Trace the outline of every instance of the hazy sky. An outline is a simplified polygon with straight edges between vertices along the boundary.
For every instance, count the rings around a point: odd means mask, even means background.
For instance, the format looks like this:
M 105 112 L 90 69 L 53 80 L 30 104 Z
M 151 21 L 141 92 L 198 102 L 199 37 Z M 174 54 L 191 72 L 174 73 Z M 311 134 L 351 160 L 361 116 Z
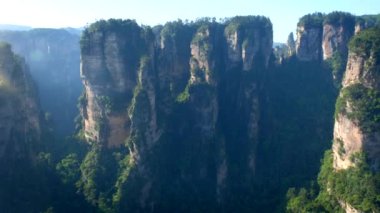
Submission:
M 34 27 L 81 27 L 100 19 L 116 18 L 131 19 L 135 19 L 138 23 L 148 25 L 164 24 L 165 22 L 178 19 L 183 19 L 194 20 L 200 17 L 214 17 L 218 18 L 231 17 L 237 15 L 263 15 L 269 17 L 273 23 L 274 33 L 274 41 L 284 42 L 291 31 L 295 31 L 297 21 L 303 15 L 317 11 L 327 13 L 335 10 L 350 12 L 356 15 L 369 14 L 376 14 L 380 13 L 380 0 L 265 0 L 191 0 L 187 1 L 175 0 L 0 0 L 1 5 L 0 18 L 0 24 L 9 24 L 26 25 Z

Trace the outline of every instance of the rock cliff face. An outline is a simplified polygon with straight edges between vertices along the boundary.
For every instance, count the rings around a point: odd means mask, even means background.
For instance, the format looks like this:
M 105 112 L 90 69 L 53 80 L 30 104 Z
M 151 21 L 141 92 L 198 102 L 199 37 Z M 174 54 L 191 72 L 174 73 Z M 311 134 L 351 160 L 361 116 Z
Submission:
M 76 106 L 77 101 L 82 91 L 82 85 L 79 74 L 80 51 L 79 44 L 79 35 L 70 33 L 62 29 L 34 29 L 27 31 L 0 31 L 0 41 L 5 41 L 11 44 L 15 53 L 23 57 L 28 65 L 30 70 L 31 75 L 35 81 L 39 91 L 41 102 L 41 106 L 44 111 L 50 113 L 56 132 L 61 136 L 66 136 L 73 133 L 75 126 L 73 122 L 74 118 L 78 115 L 78 110 Z
M 357 33 L 360 29 L 364 29 L 375 25 L 376 21 L 371 19 L 375 18 L 371 16 L 365 18 L 361 17 L 356 17 L 348 13 L 342 12 L 333 12 L 326 15 L 319 13 L 310 14 L 301 18 L 298 24 L 297 33 L 296 56 L 301 61 L 325 61 L 331 67 L 335 84 L 338 88 L 341 83 L 347 62 L 348 54 L 348 44 L 353 35 Z
M 9 44 L 5 43 L 0 43 L 0 162 L 3 168 L 9 168 L 4 165 L 13 165 L 17 162 L 34 160 L 34 149 L 40 137 L 40 115 L 35 86 L 28 72 L 28 68 L 25 63 L 23 58 L 13 53 Z M 1 170 L 2 175 L 11 171 L 5 171 Z
M 372 108 L 365 108 L 370 104 L 377 101 L 377 95 L 380 90 L 380 78 L 378 73 L 379 67 L 379 60 L 377 55 L 378 51 L 375 36 L 378 35 L 378 30 L 372 30 L 358 35 L 351 43 L 351 50 L 349 54 L 347 66 L 342 85 L 343 86 L 341 94 L 338 100 L 341 106 L 337 107 L 338 112 L 335 123 L 333 151 L 334 149 L 334 165 L 336 169 L 346 169 L 351 166 L 355 166 L 355 162 L 349 159 L 356 153 L 364 152 L 367 156 L 373 169 L 379 170 L 380 134 L 377 128 L 379 122 L 374 118 L 377 116 L 376 112 L 371 112 Z M 374 113 L 368 117 L 354 116 L 365 110 L 368 113 Z M 362 92 L 371 92 L 375 95 L 367 97 L 365 94 L 361 94 L 355 90 Z M 363 43 L 366 43 L 368 49 L 362 49 Z M 363 100 L 364 104 L 361 106 L 359 100 Z M 362 96 L 360 97 L 354 97 L 355 94 Z
M 322 41 L 323 55 L 323 59 L 326 60 L 333 57 L 334 53 L 338 53 L 342 55 L 343 58 L 346 58 L 348 53 L 348 43 L 351 38 L 354 34 L 355 18 L 352 14 L 335 12 L 327 15 L 325 18 L 323 26 L 323 37 Z
M 358 33 L 350 43 L 350 50 L 345 75 L 343 80 L 341 93 L 337 101 L 334 131 L 333 154 L 333 164 L 335 171 L 353 169 L 351 168 L 359 167 L 362 162 L 358 160 L 359 156 L 365 156 L 364 160 L 368 163 L 370 169 L 374 172 L 379 172 L 380 168 L 380 148 L 379 111 L 380 89 L 379 84 L 380 80 L 379 75 L 380 65 L 378 56 L 380 47 L 379 44 L 380 32 L 377 28 Z M 348 212 L 362 212 L 355 208 L 346 200 L 339 200 L 342 207 Z
M 343 58 L 347 57 L 348 50 L 347 45 L 350 39 L 354 35 L 355 27 L 355 17 L 348 13 L 338 12 L 335 12 L 325 15 L 318 13 L 306 15 L 300 19 L 297 29 L 297 42 L 296 47 L 298 59 L 302 61 L 313 61 L 326 60 L 332 58 L 335 52 L 341 54 Z
M 140 34 L 142 30 L 135 24 L 131 24 L 127 31 L 113 32 L 108 32 L 100 26 L 88 34 L 86 40 L 82 41 L 81 72 L 85 91 L 82 103 L 81 113 L 84 121 L 83 126 L 85 136 L 90 142 L 100 143 L 109 147 L 119 146 L 124 143 L 129 133 L 131 123 L 131 119 L 128 115 L 127 108 L 132 101 L 135 88 L 138 83 L 147 74 L 137 73 L 140 61 L 139 49 L 144 41 Z M 130 38 L 127 41 L 124 37 Z
M 325 24 L 323 27 L 323 37 L 322 41 L 323 53 L 323 59 L 325 60 L 331 58 L 336 51 L 342 54 L 346 55 L 348 51 L 348 49 L 347 45 L 350 39 L 353 35 L 353 28 L 349 29 L 346 28 L 342 26 L 334 26 L 330 24 Z
M 342 73 L 341 89 L 335 105 L 335 121 L 334 125 L 332 151 L 326 151 L 318 177 L 319 195 L 312 195 L 312 189 L 308 192 L 301 192 L 289 200 L 287 208 L 293 212 L 311 212 L 318 211 L 337 212 L 341 211 L 350 212 L 379 212 L 379 206 L 375 198 L 379 195 L 378 183 L 378 176 L 380 169 L 380 96 L 379 84 L 380 78 L 379 74 L 380 66 L 380 32 L 378 28 L 367 29 L 358 33 L 348 41 L 350 36 L 354 35 L 354 19 L 351 15 L 335 12 L 324 17 L 324 36 L 323 40 L 324 58 L 333 70 L 334 78 L 342 65 L 346 65 Z M 304 198 L 309 192 L 311 196 L 310 200 L 300 205 L 294 203 Z
M 186 187 L 197 182 L 197 191 L 190 193 L 185 203 L 193 202 L 200 196 L 215 204 L 234 199 L 229 192 L 239 192 L 243 190 L 255 174 L 256 147 L 258 142 L 259 98 L 260 79 L 268 66 L 272 48 L 272 25 L 268 19 L 261 17 L 235 17 L 222 24 L 205 20 L 190 24 L 174 22 L 153 29 L 140 27 L 133 21 L 110 20 L 97 22 L 84 31 L 81 42 L 81 74 L 86 92 L 81 101 L 81 112 L 83 120 L 83 129 L 86 139 L 96 147 L 120 148 L 126 146 L 129 151 L 125 162 L 129 167 L 121 169 L 129 175 L 118 180 L 115 200 L 119 201 L 120 209 L 135 207 L 144 211 L 148 209 L 156 211 L 174 208 L 173 199 L 183 199 L 177 196 L 180 190 L 175 190 L 165 196 L 159 195 L 160 191 L 168 193 L 163 187 L 168 180 L 178 187 Z M 238 178 L 241 173 L 245 174 L 239 185 L 229 185 L 230 180 Z M 137 190 L 133 197 L 129 194 L 128 190 Z M 180 204 L 176 208 L 184 208 L 185 204 Z M 236 171 L 237 165 L 242 169 Z M 156 181 L 162 185 L 154 185 Z
M 312 27 L 306 27 L 302 24 L 297 27 L 297 35 L 296 48 L 297 58 L 302 61 L 317 61 L 321 60 L 322 50 L 321 45 L 320 45 L 322 41 L 322 30 L 320 26 Z

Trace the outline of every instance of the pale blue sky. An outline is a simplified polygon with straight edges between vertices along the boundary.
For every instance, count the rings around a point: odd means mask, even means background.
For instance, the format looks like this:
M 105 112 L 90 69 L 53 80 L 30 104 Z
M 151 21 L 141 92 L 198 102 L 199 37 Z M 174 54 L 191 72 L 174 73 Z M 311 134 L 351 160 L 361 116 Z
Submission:
M 131 19 L 135 19 L 138 23 L 148 25 L 164 24 L 165 22 L 178 19 L 183 19 L 194 20 L 200 17 L 214 17 L 218 18 L 231 17 L 237 15 L 263 15 L 269 17 L 273 23 L 274 33 L 274 41 L 280 42 L 284 42 L 291 31 L 295 31 L 297 21 L 303 15 L 317 11 L 327 13 L 335 10 L 350 12 L 356 15 L 369 14 L 376 14 L 380 13 L 380 0 L 276 0 L 193 0 L 189 1 L 173 0 L 0 0 L 1 5 L 0 18 L 0 24 L 11 24 L 26 25 L 34 27 L 80 27 L 100 19 L 116 18 Z

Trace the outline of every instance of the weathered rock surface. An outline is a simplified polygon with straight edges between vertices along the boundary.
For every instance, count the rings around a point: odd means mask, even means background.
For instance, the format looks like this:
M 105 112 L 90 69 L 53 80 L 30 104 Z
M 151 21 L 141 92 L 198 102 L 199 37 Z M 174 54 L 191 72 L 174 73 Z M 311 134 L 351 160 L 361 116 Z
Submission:
M 323 59 L 325 60 L 331 58 L 335 52 L 338 52 L 343 55 L 346 56 L 348 52 L 348 48 L 347 46 L 349 41 L 353 35 L 353 28 L 349 29 L 348 28 L 341 25 L 340 26 L 336 26 L 329 24 L 325 24 L 323 27 L 323 37 L 322 41 L 323 55 Z
M 345 170 L 351 167 L 357 167 L 357 156 L 365 156 L 365 160 L 369 167 L 374 172 L 380 171 L 380 138 L 379 121 L 373 117 L 378 117 L 378 112 L 372 109 L 374 103 L 378 103 L 380 89 L 379 84 L 380 79 L 378 74 L 379 66 L 378 51 L 379 53 L 379 40 L 380 30 L 373 29 L 361 32 L 353 38 L 350 44 L 350 50 L 345 75 L 342 84 L 342 89 L 338 100 L 334 131 L 333 154 L 333 165 L 336 170 Z M 345 211 L 354 213 L 361 212 L 353 207 L 347 200 L 340 200 L 340 205 Z M 371 116 L 362 116 L 363 113 L 371 114 Z M 373 96 L 368 94 L 378 94 Z
M 297 58 L 302 61 L 319 61 L 321 60 L 322 52 L 321 44 L 322 40 L 322 29 L 319 27 L 312 27 L 308 28 L 302 25 L 297 27 L 297 35 L 296 48 Z
M 364 130 L 362 124 L 356 119 L 347 117 L 342 111 L 336 118 L 334 133 L 334 160 L 335 158 L 334 165 L 336 169 L 345 169 L 350 166 L 354 166 L 353 162 L 349 161 L 350 156 L 352 156 L 356 153 L 365 153 L 372 165 L 369 166 L 378 171 L 379 167 L 380 157 L 380 133 L 378 129 Z M 378 73 L 379 67 L 379 60 L 376 54 L 379 51 L 377 41 L 378 30 L 370 30 L 357 35 L 352 42 L 352 49 L 349 54 L 345 75 L 342 84 L 342 91 L 351 86 L 356 85 L 360 85 L 367 90 L 370 90 L 374 92 L 380 92 L 380 78 Z M 346 114 L 358 109 L 358 106 L 352 106 L 353 103 L 348 100 L 346 100 L 344 108 Z M 366 49 L 358 49 L 366 42 Z M 370 121 L 372 125 L 377 125 L 375 121 Z M 367 103 L 375 100 L 365 100 Z M 344 150 L 345 154 L 342 154 L 342 150 Z

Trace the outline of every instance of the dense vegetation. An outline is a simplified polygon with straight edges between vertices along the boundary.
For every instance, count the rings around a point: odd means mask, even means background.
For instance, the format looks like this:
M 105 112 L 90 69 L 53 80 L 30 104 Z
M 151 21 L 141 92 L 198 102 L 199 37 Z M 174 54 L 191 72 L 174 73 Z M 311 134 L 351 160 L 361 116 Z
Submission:
M 270 19 L 266 17 L 262 16 L 237 16 L 235 17 L 230 19 L 226 19 L 225 22 L 226 26 L 227 26 L 225 30 L 228 34 L 237 30 L 241 27 L 247 28 L 247 27 L 251 28 L 260 29 L 272 28 L 272 25 Z
M 358 122 L 363 132 L 372 132 L 377 131 L 380 127 L 380 94 L 377 90 L 364 87 L 362 84 L 355 84 L 343 89 L 340 96 L 337 100 L 336 107 L 336 116 L 343 115 L 347 116 L 351 120 Z M 350 109 L 347 109 L 347 106 L 350 106 Z
M 357 17 L 356 18 L 356 23 L 363 27 L 380 27 L 380 16 L 379 14 L 377 15 L 365 15 Z
M 339 12 L 335 11 L 335 12 L 330 13 L 325 16 L 324 19 L 323 23 L 325 24 L 329 24 L 335 26 L 341 26 L 345 28 L 349 31 L 353 31 L 355 26 L 355 16 L 352 15 L 352 14 L 344 12 Z
M 314 14 L 309 14 L 302 17 L 300 19 L 298 23 L 298 26 L 303 26 L 306 28 L 321 28 L 324 20 L 325 15 L 321 13 L 312 13 Z
M 319 187 L 314 184 L 310 189 L 301 188 L 298 192 L 293 188 L 288 191 L 287 197 L 289 200 L 287 206 L 287 212 L 345 212 L 341 208 L 339 202 L 344 201 L 348 203 L 355 208 L 364 212 L 376 212 L 380 211 L 379 195 L 380 175 L 370 170 L 363 153 L 358 153 L 351 157 L 351 160 L 354 161 L 356 166 L 345 170 L 336 171 L 333 167 L 333 156 L 331 151 L 326 151 L 318 178 Z
M 347 57 L 348 53 L 342 53 L 338 51 L 335 51 L 332 56 L 332 57 L 324 61 L 329 66 L 332 71 L 332 74 L 334 78 L 334 83 L 337 88 L 340 88 L 343 77 L 347 62 Z
M 374 61 L 374 65 L 379 65 L 380 63 L 380 29 L 378 28 L 371 28 L 373 29 L 366 30 L 361 32 L 350 41 L 349 45 L 350 51 L 366 58 L 372 57 Z
M 132 20 L 111 19 L 107 21 L 105 20 L 101 20 L 96 22 L 85 29 L 82 34 L 80 42 L 81 53 L 84 54 L 91 50 L 92 44 L 90 43 L 93 36 L 97 36 L 98 42 L 103 43 L 104 45 L 104 40 L 102 40 L 105 36 L 103 35 L 109 32 L 113 32 L 120 35 L 124 35 L 130 37 L 139 37 L 140 32 L 140 28 L 136 22 Z

